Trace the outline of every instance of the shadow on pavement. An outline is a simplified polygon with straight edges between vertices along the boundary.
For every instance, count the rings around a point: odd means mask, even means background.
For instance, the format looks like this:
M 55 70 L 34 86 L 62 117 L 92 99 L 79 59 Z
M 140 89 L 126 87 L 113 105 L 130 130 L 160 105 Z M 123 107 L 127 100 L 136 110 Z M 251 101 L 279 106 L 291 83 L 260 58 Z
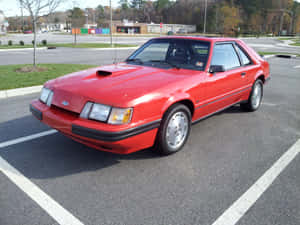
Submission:
M 61 177 L 88 171 L 98 171 L 110 167 L 115 166 L 123 160 L 145 160 L 149 159 L 154 160 L 165 160 L 161 156 L 156 153 L 153 148 L 149 149 L 145 149 L 138 152 L 127 155 L 120 155 L 96 150 L 74 141 L 58 133 L 50 135 L 0 149 L 0 156 L 7 160 L 10 164 L 23 173 L 26 177 L 40 179 L 47 179 L 55 177 Z M 42 125 L 31 116 L 27 116 L 22 118 L 0 124 L 0 133 L 5 132 L 6 129 L 9 129 L 8 136 L 10 132 L 17 131 L 19 136 L 17 137 L 13 134 L 13 138 L 17 138 L 21 136 L 25 136 L 21 131 L 32 132 L 26 135 L 28 135 L 40 132 L 46 130 L 47 127 Z M 234 106 L 218 114 L 227 113 L 243 113 L 238 106 Z

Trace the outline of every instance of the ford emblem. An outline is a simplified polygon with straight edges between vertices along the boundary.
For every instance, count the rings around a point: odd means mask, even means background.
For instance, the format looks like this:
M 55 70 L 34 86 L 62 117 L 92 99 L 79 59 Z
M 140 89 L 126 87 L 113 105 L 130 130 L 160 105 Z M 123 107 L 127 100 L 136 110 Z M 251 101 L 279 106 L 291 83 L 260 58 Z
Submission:
M 69 104 L 69 102 L 65 101 L 62 102 L 62 103 L 64 106 L 68 106 Z

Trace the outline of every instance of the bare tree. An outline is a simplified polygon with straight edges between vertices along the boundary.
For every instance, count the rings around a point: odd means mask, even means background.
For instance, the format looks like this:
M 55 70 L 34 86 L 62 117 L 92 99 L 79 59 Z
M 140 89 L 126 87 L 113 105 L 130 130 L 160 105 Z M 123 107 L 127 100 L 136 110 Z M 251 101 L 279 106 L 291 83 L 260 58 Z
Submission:
M 36 56 L 37 38 L 37 24 L 38 20 L 41 15 L 51 14 L 59 5 L 63 0 L 18 0 L 21 7 L 28 11 L 33 25 L 34 37 L 34 42 L 33 65 L 36 66 Z

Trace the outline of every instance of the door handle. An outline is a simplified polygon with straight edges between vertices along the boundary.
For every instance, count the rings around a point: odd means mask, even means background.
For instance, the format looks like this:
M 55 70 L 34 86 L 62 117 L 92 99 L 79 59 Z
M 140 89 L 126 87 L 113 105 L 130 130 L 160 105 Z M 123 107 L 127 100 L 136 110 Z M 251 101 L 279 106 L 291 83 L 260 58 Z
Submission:
M 246 75 L 246 72 L 242 72 L 241 75 L 242 77 Z

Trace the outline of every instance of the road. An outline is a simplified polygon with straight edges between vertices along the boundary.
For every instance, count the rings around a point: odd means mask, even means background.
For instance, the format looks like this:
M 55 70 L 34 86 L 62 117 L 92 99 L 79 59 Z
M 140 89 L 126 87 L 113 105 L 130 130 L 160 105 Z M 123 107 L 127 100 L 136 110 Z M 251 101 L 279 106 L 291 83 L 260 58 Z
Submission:
M 28 103 L 39 95 L 30 95 L 0 100 L 0 144 L 12 139 L 16 142 L 4 147 L 0 148 L 0 156 L 12 166 L 5 170 L 11 176 L 18 174 L 15 183 L 0 171 L 0 225 L 8 225 L 57 224 L 57 219 L 66 212 L 56 207 L 53 215 L 41 207 L 42 197 L 36 191 L 31 198 L 23 192 L 32 190 L 21 183 L 19 188 L 14 184 L 24 176 L 31 184 L 50 197 L 49 206 L 54 200 L 83 224 L 194 224 L 210 225 L 258 180 L 300 137 L 300 91 L 300 68 L 295 67 L 300 64 L 300 59 L 288 59 L 270 58 L 272 79 L 265 87 L 263 103 L 259 111 L 252 113 L 241 112 L 237 105 L 193 126 L 190 138 L 182 151 L 167 157 L 160 157 L 148 149 L 129 155 L 116 155 L 95 150 L 74 142 L 58 133 L 51 134 L 17 143 L 15 139 L 50 130 L 28 113 Z M 287 167 L 239 221 L 238 225 L 294 225 L 300 223 L 300 154 Z M 21 175 L 11 168 L 17 169 Z M 32 201 L 35 196 L 38 201 Z
M 37 39 L 38 43 L 42 41 L 43 40 L 47 40 L 48 43 L 73 43 L 74 41 L 74 36 L 69 34 L 64 34 L 44 33 L 42 34 L 38 34 Z M 93 35 L 78 35 L 77 38 L 77 42 L 80 43 L 110 43 L 110 37 L 106 35 L 105 36 Z M 150 38 L 152 37 L 142 36 L 138 37 L 134 36 L 134 37 L 127 36 L 121 37 L 123 36 L 114 36 L 112 40 L 116 43 L 127 44 L 141 44 L 145 42 Z M 33 39 L 33 34 L 9 34 L 9 35 L 1 37 L 0 36 L 0 41 L 1 39 L 3 43 L 7 43 L 8 40 L 12 40 L 14 43 L 18 43 L 22 40 L 23 42 L 27 44 L 31 44 Z

